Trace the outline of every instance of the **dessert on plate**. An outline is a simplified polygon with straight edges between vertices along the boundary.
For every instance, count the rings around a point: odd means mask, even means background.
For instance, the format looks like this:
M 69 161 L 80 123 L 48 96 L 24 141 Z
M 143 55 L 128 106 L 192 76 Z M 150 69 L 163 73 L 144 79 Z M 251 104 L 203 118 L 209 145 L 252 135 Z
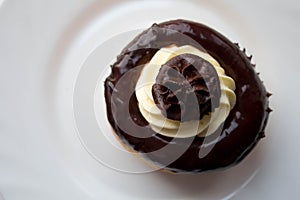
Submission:
M 270 94 L 266 90 L 254 68 L 250 58 L 240 47 L 215 30 L 203 24 L 185 20 L 173 20 L 154 25 L 137 36 L 124 48 L 111 68 L 111 74 L 105 79 L 105 96 L 108 119 L 117 137 L 128 149 L 139 154 L 155 167 L 174 173 L 197 173 L 236 165 L 252 150 L 259 140 L 265 136 L 264 132 L 270 111 L 268 98 Z

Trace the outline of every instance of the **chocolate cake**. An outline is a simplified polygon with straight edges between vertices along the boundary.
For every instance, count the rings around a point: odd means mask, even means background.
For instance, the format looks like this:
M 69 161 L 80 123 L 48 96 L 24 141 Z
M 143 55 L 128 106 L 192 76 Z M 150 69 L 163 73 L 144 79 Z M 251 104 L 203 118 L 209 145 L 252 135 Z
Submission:
M 135 38 L 124 48 L 111 68 L 111 74 L 105 79 L 105 96 L 108 119 L 118 139 L 128 147 L 159 168 L 176 173 L 197 173 L 235 165 L 245 158 L 265 134 L 264 132 L 270 111 L 268 97 L 270 96 L 254 69 L 251 58 L 246 55 L 245 50 L 241 50 L 238 44 L 232 42 L 215 30 L 203 24 L 185 20 L 175 20 L 153 25 Z M 148 98 L 149 104 L 144 103 L 142 98 Z M 147 86 L 142 85 L 147 81 L 151 80 Z M 150 104 L 154 108 L 147 108 Z M 196 124 L 196 129 L 192 126 Z

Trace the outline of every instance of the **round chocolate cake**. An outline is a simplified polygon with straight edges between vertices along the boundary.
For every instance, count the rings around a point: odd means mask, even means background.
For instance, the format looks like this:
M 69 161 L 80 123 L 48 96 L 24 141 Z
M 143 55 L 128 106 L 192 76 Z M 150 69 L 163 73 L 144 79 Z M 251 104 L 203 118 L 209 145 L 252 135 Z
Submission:
M 107 117 L 115 133 L 122 143 L 158 167 L 176 173 L 197 173 L 236 165 L 250 152 L 260 139 L 265 136 L 264 132 L 270 111 L 268 99 L 270 95 L 266 90 L 255 70 L 251 60 L 237 44 L 233 43 L 220 33 L 202 24 L 184 20 L 175 20 L 153 25 L 135 38 L 124 48 L 111 68 L 111 73 L 105 80 L 105 97 L 107 109 Z

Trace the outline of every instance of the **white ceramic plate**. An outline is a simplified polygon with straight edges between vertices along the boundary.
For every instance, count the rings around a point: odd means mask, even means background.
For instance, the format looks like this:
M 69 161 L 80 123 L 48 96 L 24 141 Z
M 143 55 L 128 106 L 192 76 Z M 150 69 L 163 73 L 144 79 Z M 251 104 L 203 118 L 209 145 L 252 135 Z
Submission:
M 0 90 L 1 94 L 0 103 L 0 191 L 6 200 L 63 199 L 229 199 L 296 199 L 300 182 L 300 158 L 297 154 L 300 150 L 298 143 L 300 137 L 297 127 L 299 107 L 296 103 L 300 96 L 297 89 L 299 82 L 297 75 L 300 71 L 297 63 L 300 28 L 298 23 L 300 7 L 297 1 L 255 1 L 247 2 L 225 1 L 125 1 L 63 0 L 42 1 L 34 0 L 5 0 L 0 2 Z M 265 137 L 242 163 L 231 169 L 199 175 L 173 175 L 160 172 L 149 172 L 149 168 L 138 159 L 125 152 L 112 136 L 104 111 L 102 80 L 108 72 L 107 67 L 125 45 L 129 41 L 139 32 L 153 23 L 178 18 L 190 19 L 204 23 L 218 30 L 247 49 L 247 54 L 254 54 L 254 60 L 268 89 L 274 94 L 271 100 L 271 107 L 276 111 L 271 114 Z

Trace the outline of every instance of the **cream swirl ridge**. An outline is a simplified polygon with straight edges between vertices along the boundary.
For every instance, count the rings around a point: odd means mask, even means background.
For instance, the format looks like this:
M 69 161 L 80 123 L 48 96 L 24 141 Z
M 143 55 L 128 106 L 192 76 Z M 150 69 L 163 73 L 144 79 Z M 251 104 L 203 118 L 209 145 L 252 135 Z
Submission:
M 136 95 L 138 102 L 139 109 L 144 118 L 146 119 L 153 130 L 162 135 L 170 137 L 180 137 L 178 138 L 191 137 L 197 135 L 202 136 L 206 136 L 211 134 L 216 131 L 219 126 L 224 122 L 233 106 L 235 105 L 236 97 L 234 92 L 235 88 L 235 84 L 232 78 L 227 77 L 223 69 L 215 59 L 208 54 L 199 50 L 192 46 L 187 45 L 182 47 L 172 46 L 160 49 L 143 69 L 136 85 Z M 185 53 L 193 54 L 204 59 L 213 65 L 218 75 L 220 82 L 221 95 L 219 107 L 205 116 L 200 120 L 194 120 L 182 122 L 166 118 L 161 112 L 161 111 L 155 104 L 152 94 L 152 88 L 161 66 L 174 57 Z

